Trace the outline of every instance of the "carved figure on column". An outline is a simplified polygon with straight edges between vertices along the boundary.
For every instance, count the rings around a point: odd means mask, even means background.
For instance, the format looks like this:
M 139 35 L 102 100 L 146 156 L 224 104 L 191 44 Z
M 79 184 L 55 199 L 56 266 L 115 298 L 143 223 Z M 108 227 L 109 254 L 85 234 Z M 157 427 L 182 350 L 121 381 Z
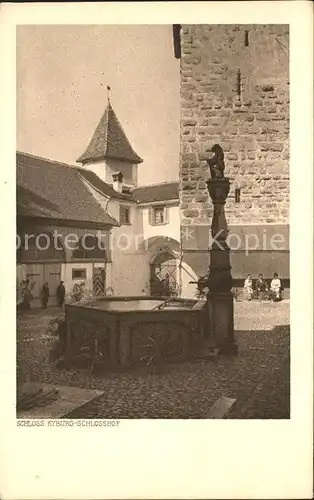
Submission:
M 211 176 L 212 180 L 224 179 L 224 171 L 225 167 L 224 158 L 224 154 L 222 149 L 220 145 L 216 144 L 211 148 L 211 150 L 214 154 L 215 155 L 211 158 L 206 160 L 210 169 Z

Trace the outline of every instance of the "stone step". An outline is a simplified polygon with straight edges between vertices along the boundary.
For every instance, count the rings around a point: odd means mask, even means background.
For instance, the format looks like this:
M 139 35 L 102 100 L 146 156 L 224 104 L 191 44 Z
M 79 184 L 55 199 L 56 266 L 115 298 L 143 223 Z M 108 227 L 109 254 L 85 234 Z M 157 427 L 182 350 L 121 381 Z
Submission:
M 232 407 L 236 401 L 236 399 L 223 396 L 222 396 L 212 405 L 207 416 L 207 418 L 217 419 L 221 419 L 225 417 Z

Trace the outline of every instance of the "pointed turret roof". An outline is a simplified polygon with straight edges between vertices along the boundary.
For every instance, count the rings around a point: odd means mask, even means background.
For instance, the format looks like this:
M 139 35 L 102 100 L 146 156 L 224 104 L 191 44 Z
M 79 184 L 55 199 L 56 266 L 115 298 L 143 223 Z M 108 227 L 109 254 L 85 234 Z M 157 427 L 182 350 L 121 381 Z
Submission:
M 98 124 L 89 144 L 84 153 L 76 161 L 84 164 L 90 162 L 107 158 L 117 159 L 136 164 L 141 163 L 143 160 L 135 153 L 112 107 L 110 101 L 108 101 L 108 105 Z

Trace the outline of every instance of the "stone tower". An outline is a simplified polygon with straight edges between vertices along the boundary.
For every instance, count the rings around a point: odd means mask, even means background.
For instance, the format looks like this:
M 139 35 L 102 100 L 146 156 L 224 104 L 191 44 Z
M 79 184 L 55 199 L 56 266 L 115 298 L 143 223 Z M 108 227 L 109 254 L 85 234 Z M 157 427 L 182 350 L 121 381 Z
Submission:
M 221 145 L 225 153 L 226 175 L 231 179 L 231 187 L 226 206 L 226 214 L 229 231 L 233 277 L 242 279 L 245 274 L 263 272 L 268 278 L 276 271 L 284 278 L 289 278 L 289 48 L 289 27 L 284 25 L 183 25 L 180 30 L 174 28 L 175 53 L 181 60 L 181 148 L 180 171 L 180 199 L 184 257 L 200 276 L 207 271 L 208 263 L 208 241 L 212 212 L 212 207 L 206 187 L 207 165 L 205 159 L 214 143 Z

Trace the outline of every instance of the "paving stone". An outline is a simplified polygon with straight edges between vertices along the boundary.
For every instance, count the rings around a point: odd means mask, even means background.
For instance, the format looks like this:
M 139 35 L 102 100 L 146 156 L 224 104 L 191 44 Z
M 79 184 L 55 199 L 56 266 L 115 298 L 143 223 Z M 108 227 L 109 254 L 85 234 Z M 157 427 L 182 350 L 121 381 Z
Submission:
M 218 357 L 217 362 L 203 359 L 159 367 L 159 370 L 145 369 L 134 370 L 130 372 L 88 376 L 88 370 L 73 370 L 69 371 L 58 369 L 49 361 L 49 350 L 52 344 L 47 340 L 41 338 L 53 314 L 59 315 L 60 311 L 44 313 L 34 313 L 18 318 L 18 339 L 35 338 L 29 342 L 19 342 L 17 346 L 19 370 L 24 381 L 33 381 L 99 390 L 104 393 L 66 416 L 70 418 L 208 418 L 212 405 L 222 396 L 237 400 L 224 418 L 290 418 L 290 347 L 289 302 L 263 304 L 258 302 L 235 303 L 235 322 L 236 338 L 239 348 L 239 354 L 234 357 Z

